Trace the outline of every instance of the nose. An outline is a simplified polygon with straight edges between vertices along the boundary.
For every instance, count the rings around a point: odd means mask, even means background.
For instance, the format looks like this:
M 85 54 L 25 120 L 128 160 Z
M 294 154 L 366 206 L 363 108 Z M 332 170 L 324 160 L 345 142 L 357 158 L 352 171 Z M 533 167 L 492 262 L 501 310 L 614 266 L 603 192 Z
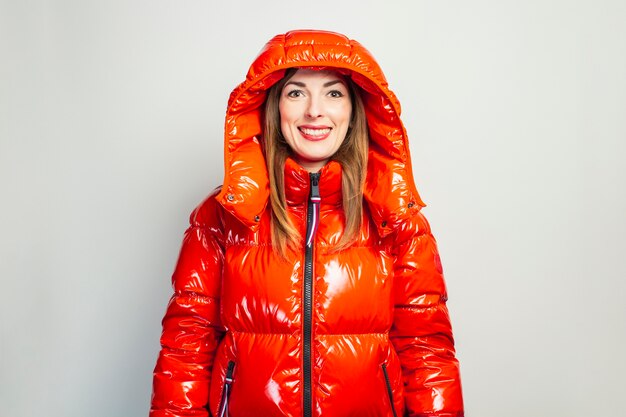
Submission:
M 323 112 L 322 106 L 319 99 L 315 97 L 310 97 L 307 104 L 306 112 L 306 116 L 309 118 L 314 119 L 322 116 Z

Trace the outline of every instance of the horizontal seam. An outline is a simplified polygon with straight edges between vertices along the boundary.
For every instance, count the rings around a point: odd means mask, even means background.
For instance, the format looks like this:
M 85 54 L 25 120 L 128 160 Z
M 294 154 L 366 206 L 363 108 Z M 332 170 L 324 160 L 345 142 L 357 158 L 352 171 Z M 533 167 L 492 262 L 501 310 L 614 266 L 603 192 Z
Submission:
M 236 247 L 272 247 L 271 243 L 259 243 L 248 242 L 244 243 L 236 243 L 234 244 L 230 243 L 226 243 L 225 248 Z M 356 248 L 375 249 L 387 248 L 387 245 L 380 244 L 382 245 L 352 245 L 345 250 Z M 321 249 L 330 250 L 335 246 L 329 245 L 323 245 L 317 244 L 313 246 Z
M 317 42 L 313 43 L 283 43 L 282 45 L 285 47 L 289 47 L 289 48 L 293 47 L 310 46 L 310 47 L 323 45 L 324 46 L 343 46 L 351 49 L 354 47 L 349 43 L 322 43 Z
M 436 303 L 429 304 L 411 305 L 398 305 L 394 306 L 395 309 L 416 310 L 421 309 L 425 309 L 439 306 L 440 302 L 436 302 Z
M 338 334 L 330 333 L 317 333 L 316 336 L 351 336 L 368 335 L 387 336 L 390 334 L 386 332 L 364 332 L 362 333 L 336 333 Z
M 192 298 L 208 299 L 219 300 L 220 298 L 219 296 L 215 296 L 202 294 L 196 292 L 186 291 L 179 291 L 181 292 L 176 292 L 174 293 L 174 297 L 179 298 L 183 297 Z
M 182 355 L 190 353 L 202 353 L 207 351 L 203 349 L 185 349 L 181 348 L 173 347 L 167 344 L 162 344 L 162 348 L 168 351 L 167 352 L 167 353 L 174 354 L 180 354 Z M 222 333 L 224 332 L 219 332 Z
M 270 247 L 273 246 L 269 243 L 243 243 L 231 244 L 227 243 L 225 247 L 226 249 L 232 247 Z
M 317 333 L 316 336 L 333 336 L 337 337 L 342 336 L 347 336 L 370 335 L 386 336 L 390 335 L 386 332 L 366 332 L 362 333 L 336 333 L 338 334 L 330 333 Z M 231 333 L 253 334 L 270 335 L 287 335 L 300 336 L 299 331 L 287 333 L 288 332 L 266 332 L 248 331 L 230 330 Z

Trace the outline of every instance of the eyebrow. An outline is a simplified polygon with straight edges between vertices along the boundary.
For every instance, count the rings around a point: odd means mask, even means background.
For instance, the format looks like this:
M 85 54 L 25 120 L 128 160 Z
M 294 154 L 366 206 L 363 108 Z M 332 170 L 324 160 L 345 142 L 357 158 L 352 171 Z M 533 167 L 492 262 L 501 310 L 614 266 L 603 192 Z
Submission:
M 296 81 L 288 81 L 286 84 L 286 85 L 293 84 L 299 87 L 303 87 L 302 88 L 306 87 L 306 84 L 302 82 Z M 338 83 L 343 83 L 342 81 L 338 79 L 339 80 L 335 80 L 324 83 L 323 86 L 324 87 L 326 88 Z

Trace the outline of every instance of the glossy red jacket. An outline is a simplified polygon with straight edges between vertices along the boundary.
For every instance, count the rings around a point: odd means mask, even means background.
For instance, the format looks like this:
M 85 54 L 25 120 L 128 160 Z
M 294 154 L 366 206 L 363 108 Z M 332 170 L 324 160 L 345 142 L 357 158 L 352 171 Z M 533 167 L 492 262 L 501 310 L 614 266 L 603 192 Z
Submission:
M 155 368 L 151 417 L 178 416 L 373 416 L 397 417 L 406 416 L 463 416 L 463 407 L 459 371 L 446 303 L 447 297 L 436 241 L 421 210 L 424 206 L 414 185 L 406 131 L 400 119 L 400 106 L 372 55 L 358 43 L 334 32 L 295 31 L 272 38 L 254 61 L 244 82 L 233 91 L 229 100 L 225 130 L 225 176 L 223 185 L 192 212 L 173 279 L 174 292 L 163 320 L 162 348 Z M 365 203 L 361 234 L 354 246 L 337 253 L 330 250 L 342 234 L 344 221 L 341 206 L 341 166 L 332 160 L 320 172 L 320 195 L 319 224 L 312 247 L 310 283 L 305 284 L 305 248 L 290 253 L 288 260 L 281 260 L 272 250 L 269 236 L 268 181 L 263 154 L 259 142 L 262 133 L 260 113 L 267 89 L 281 78 L 288 67 L 329 67 L 348 75 L 360 86 L 367 114 L 371 142 L 364 194 Z M 309 174 L 289 158 L 285 168 L 285 191 L 291 217 L 304 236 L 310 187 Z M 311 294 L 304 293 L 310 284 Z

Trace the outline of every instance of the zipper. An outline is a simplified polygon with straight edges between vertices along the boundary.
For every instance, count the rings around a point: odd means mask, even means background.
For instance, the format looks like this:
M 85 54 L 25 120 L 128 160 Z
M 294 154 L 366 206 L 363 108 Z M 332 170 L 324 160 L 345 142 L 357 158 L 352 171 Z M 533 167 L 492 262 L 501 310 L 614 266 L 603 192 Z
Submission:
M 387 366 L 385 362 L 381 366 L 383 371 L 386 387 L 391 408 L 394 417 L 397 417 L 393 399 L 393 394 L 387 370 Z
M 228 405 L 231 388 L 233 381 L 233 375 L 235 364 L 235 362 L 231 360 L 228 364 L 224 381 L 224 384 L 220 401 L 220 404 L 218 408 L 217 417 L 226 417 L 228 414 Z
M 304 310 L 303 315 L 304 319 L 303 326 L 303 417 L 311 417 L 312 413 L 312 386 L 311 376 L 312 360 L 311 356 L 312 332 L 312 309 L 313 287 L 313 245 L 319 222 L 320 201 L 319 186 L 320 173 L 310 173 L 310 196 L 307 209 L 307 227 L 305 253 L 304 278 L 303 294 L 304 296 L 303 306 Z

